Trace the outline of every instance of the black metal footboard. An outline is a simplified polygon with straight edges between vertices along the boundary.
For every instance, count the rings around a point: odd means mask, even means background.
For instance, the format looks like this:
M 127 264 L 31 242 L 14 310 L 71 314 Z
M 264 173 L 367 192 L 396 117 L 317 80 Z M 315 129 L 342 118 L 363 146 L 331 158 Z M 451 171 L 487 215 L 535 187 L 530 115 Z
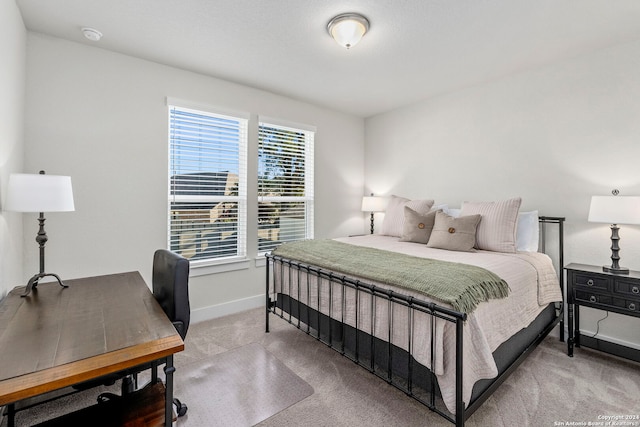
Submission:
M 466 410 L 463 400 L 463 326 L 466 319 L 466 314 L 355 279 L 274 255 L 267 254 L 266 283 L 266 332 L 269 332 L 269 312 L 274 313 L 412 397 L 457 426 L 463 426 L 465 421 L 562 318 L 561 306 L 550 320 L 544 319 L 545 324 L 541 331 L 522 352 L 478 398 L 474 398 Z M 438 336 L 437 325 L 441 328 L 444 322 L 455 335 L 455 411 L 449 411 L 443 403 L 437 378 L 430 369 L 436 365 L 435 340 Z M 420 363 L 414 358 L 416 341 L 415 330 L 417 321 L 424 324 L 426 318 L 429 344 L 428 363 Z M 559 223 L 559 255 L 561 272 L 563 247 L 562 227 L 564 218 L 550 217 L 540 217 L 540 223 Z M 402 342 L 394 342 L 394 334 L 397 328 L 403 328 Z M 347 301 L 356 302 L 352 310 L 347 310 Z M 403 317 L 402 322 L 396 321 L 396 317 Z
M 455 324 L 456 344 L 456 402 L 462 402 L 463 347 L 462 330 L 466 315 L 448 308 L 425 302 L 357 280 L 277 256 L 268 255 L 267 272 L 267 289 L 268 301 L 266 321 L 266 331 L 268 332 L 268 312 L 273 312 L 322 342 L 338 351 L 356 363 L 395 386 L 452 422 L 463 418 L 464 404 L 456 406 L 456 415 L 455 419 L 436 400 L 436 393 L 428 392 L 437 389 L 435 376 L 430 375 L 430 383 L 425 389 L 414 390 L 413 372 L 415 361 L 412 355 L 414 336 L 412 332 L 417 311 L 426 314 L 431 321 L 430 327 L 432 340 L 435 335 L 435 318 Z M 392 344 L 394 326 L 394 310 L 406 310 L 408 320 L 406 369 L 409 378 L 403 379 L 401 375 L 394 375 L 398 370 L 396 361 L 394 370 L 394 353 Z M 364 338 L 356 332 L 353 347 L 348 344 L 351 329 L 358 331 L 364 322 L 374 326 L 380 299 L 388 306 L 386 331 L 377 331 L 386 335 L 387 340 L 377 340 Z M 269 280 L 275 280 L 276 275 L 271 274 L 270 268 L 280 269 L 280 277 L 285 274 L 289 275 L 289 287 L 281 290 L 280 295 L 288 295 L 292 298 L 280 299 L 280 304 L 270 300 Z M 329 294 L 329 301 L 333 301 L 334 288 L 339 288 L 342 304 L 335 308 L 332 303 L 327 306 L 328 315 L 323 316 L 320 310 L 309 310 L 314 292 L 319 302 L 324 291 Z M 350 327 L 345 321 L 346 303 L 345 293 L 348 288 L 355 292 L 355 324 Z M 368 296 L 370 306 L 369 319 L 361 319 L 360 311 L 361 294 Z M 380 354 L 380 346 L 377 342 L 389 342 L 386 357 L 375 357 Z M 303 294 L 301 286 L 296 286 L 292 296 L 292 282 L 306 287 L 306 298 L 300 295 Z M 431 367 L 435 362 L 435 352 L 431 351 Z M 311 278 L 317 279 L 315 290 L 311 285 Z M 331 319 L 335 320 L 336 324 L 330 325 Z

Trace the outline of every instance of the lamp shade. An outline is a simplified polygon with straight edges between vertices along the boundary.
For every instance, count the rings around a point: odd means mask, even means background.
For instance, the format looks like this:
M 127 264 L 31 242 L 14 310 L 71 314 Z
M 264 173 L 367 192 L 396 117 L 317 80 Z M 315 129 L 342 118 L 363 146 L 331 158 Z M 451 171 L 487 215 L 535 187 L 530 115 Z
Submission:
M 354 46 L 358 43 L 369 28 L 369 21 L 361 15 L 353 13 L 346 13 L 335 17 L 329 22 L 327 27 L 330 34 L 338 44 L 342 45 L 348 49 Z
M 362 212 L 381 212 L 386 210 L 387 201 L 384 197 L 370 196 L 364 196 L 362 200 Z
M 7 196 L 5 209 L 9 211 L 22 212 L 62 212 L 75 210 L 73 196 L 71 180 L 70 176 L 64 176 L 40 174 L 11 174 L 9 178 Z
M 595 222 L 613 224 L 640 224 L 640 197 L 634 196 L 592 196 L 589 213 L 588 221 Z

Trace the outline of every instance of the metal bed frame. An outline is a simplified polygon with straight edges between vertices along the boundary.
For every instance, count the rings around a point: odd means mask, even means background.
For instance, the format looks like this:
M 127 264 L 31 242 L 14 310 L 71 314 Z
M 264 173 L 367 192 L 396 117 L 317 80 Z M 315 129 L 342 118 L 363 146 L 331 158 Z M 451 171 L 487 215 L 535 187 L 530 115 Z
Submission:
M 512 362 L 478 396 L 474 396 L 465 410 L 463 399 L 463 325 L 468 315 L 449 308 L 426 302 L 358 280 L 275 255 L 267 254 L 266 277 L 266 332 L 269 333 L 269 312 L 279 316 L 405 393 L 457 426 L 461 426 L 538 345 L 556 325 L 560 322 L 560 340 L 564 342 L 564 301 L 555 307 L 555 316 Z M 413 321 L 416 312 L 425 313 L 430 318 L 431 340 L 430 366 L 434 366 L 435 318 L 455 324 L 455 373 L 456 407 L 454 415 L 442 406 L 436 377 L 413 358 Z M 388 341 L 381 340 L 375 336 L 372 325 L 371 334 L 360 331 L 359 306 L 361 293 L 371 296 L 370 325 L 374 324 L 376 313 L 376 299 L 387 301 L 389 312 L 387 325 Z M 563 227 L 565 218 L 541 216 L 539 220 L 541 231 L 540 249 L 544 253 L 545 245 L 546 224 L 558 224 L 558 265 L 560 288 L 564 290 L 564 278 L 562 273 L 564 244 Z M 407 326 L 408 348 L 404 350 L 392 344 L 393 309 L 406 308 L 408 319 Z M 317 278 L 317 295 L 320 302 L 320 290 L 324 282 L 329 285 L 329 315 L 324 314 L 310 306 L 310 276 Z M 345 294 L 347 287 L 355 291 L 355 328 L 345 323 Z M 271 300 L 271 289 L 275 290 L 275 269 L 279 267 L 282 279 L 285 265 L 288 269 L 288 293 L 281 289 L 280 299 Z M 338 285 L 342 296 L 340 310 L 336 313 L 333 306 L 334 284 Z M 302 273 L 306 274 L 307 302 L 301 302 L 300 288 L 305 284 L 300 282 Z M 292 283 L 297 280 L 298 297 L 290 295 Z

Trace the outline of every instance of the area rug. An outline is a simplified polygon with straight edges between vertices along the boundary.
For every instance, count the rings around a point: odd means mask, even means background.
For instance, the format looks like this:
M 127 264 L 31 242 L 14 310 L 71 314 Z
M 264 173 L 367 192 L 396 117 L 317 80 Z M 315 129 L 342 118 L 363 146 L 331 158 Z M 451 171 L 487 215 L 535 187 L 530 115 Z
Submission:
M 175 375 L 174 395 L 189 407 L 186 416 L 178 418 L 176 425 L 181 427 L 222 426 L 252 426 L 268 418 L 313 394 L 314 389 L 259 344 L 253 343 L 179 367 Z
M 173 424 L 177 427 L 252 426 L 263 421 L 313 394 L 313 388 L 274 356 L 257 343 L 251 343 L 231 350 L 178 366 L 174 375 L 174 396 L 189 407 L 187 413 Z M 107 391 L 119 394 L 119 382 L 110 387 L 101 386 L 34 407 L 17 413 L 16 418 L 16 426 L 29 426 L 96 403 L 96 397 L 99 393 Z M 140 374 L 141 385 L 149 381 L 148 371 Z M 0 426 L 6 425 L 6 417 L 0 417 Z M 162 366 L 159 370 L 159 376 L 163 379 Z

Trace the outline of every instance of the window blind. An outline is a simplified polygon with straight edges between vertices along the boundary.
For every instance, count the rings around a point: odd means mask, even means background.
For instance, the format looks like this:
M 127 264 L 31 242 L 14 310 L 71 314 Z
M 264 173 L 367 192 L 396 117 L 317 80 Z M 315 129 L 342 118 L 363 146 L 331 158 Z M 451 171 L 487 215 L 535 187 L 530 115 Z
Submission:
M 281 243 L 309 238 L 313 238 L 313 149 L 314 135 L 313 131 L 264 122 L 259 122 L 258 162 L 258 252 L 268 252 Z
M 168 246 L 173 251 L 193 260 L 203 260 L 242 256 L 246 256 L 246 185 L 247 119 L 169 105 L 169 216 Z

